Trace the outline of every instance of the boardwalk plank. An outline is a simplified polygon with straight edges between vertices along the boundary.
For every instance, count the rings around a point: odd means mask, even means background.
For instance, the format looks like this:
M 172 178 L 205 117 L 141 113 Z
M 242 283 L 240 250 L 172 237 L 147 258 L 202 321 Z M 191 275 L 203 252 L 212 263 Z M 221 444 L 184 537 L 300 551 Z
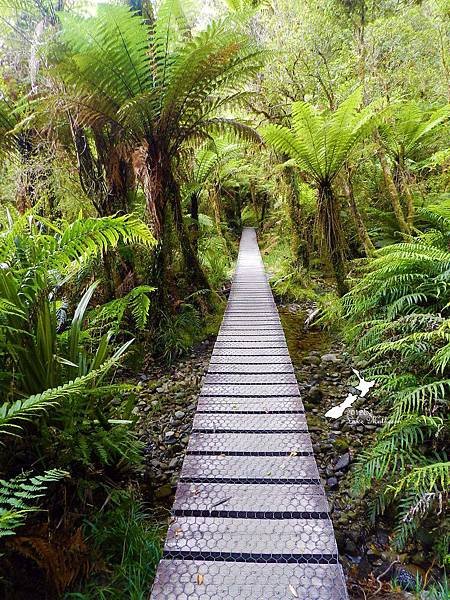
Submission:
M 200 395 L 192 432 L 180 477 L 162 561 L 159 565 L 150 600 L 271 600 L 279 598 L 297 598 L 301 600 L 348 600 L 325 494 L 321 485 L 299 391 L 276 306 L 265 274 L 254 231 L 246 228 L 243 233 L 236 269 L 224 318 Z

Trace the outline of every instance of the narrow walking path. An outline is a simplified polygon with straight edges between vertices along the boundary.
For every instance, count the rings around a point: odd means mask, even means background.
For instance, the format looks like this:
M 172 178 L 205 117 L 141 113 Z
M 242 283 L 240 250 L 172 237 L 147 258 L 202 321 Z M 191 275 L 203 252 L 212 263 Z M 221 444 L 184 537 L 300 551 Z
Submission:
M 228 304 L 199 400 L 191 437 L 181 474 L 173 509 L 173 515 L 151 596 L 151 600 L 222 600 L 230 598 L 245 600 L 269 600 L 278 598 L 312 600 L 345 600 L 347 596 L 326 499 L 319 477 L 297 384 L 277 310 L 266 276 L 253 229 L 247 228 L 243 231 L 235 274 Z

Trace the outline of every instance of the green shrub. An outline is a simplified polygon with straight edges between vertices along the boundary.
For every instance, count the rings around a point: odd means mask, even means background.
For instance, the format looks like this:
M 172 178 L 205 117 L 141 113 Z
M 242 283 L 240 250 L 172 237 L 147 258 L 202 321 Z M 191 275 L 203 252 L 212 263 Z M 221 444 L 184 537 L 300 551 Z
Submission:
M 161 556 L 161 550 L 164 528 L 156 524 L 144 504 L 127 491 L 111 491 L 108 505 L 90 521 L 85 524 L 85 535 L 88 542 L 92 544 L 93 556 L 97 556 L 103 567 L 90 581 L 82 591 L 65 595 L 68 600 L 121 600 L 125 598 L 131 600 L 143 600 L 148 598 L 149 590 L 156 568 Z
M 380 399 L 387 408 L 388 419 L 378 434 L 376 444 L 360 454 L 355 475 L 356 487 L 361 493 L 374 489 L 373 518 L 386 511 L 388 506 L 395 506 L 397 515 L 394 545 L 401 550 L 425 521 L 435 537 L 435 549 L 443 563 L 448 561 L 449 555 L 448 491 L 450 487 L 450 465 L 446 451 L 449 442 L 450 354 L 450 251 L 450 217 L 427 210 L 426 218 L 435 225 L 411 241 L 386 247 L 378 251 L 374 260 L 369 262 L 365 274 L 343 301 L 344 311 L 352 326 L 351 332 L 357 352 L 367 358 L 371 367 L 370 372 L 378 382 Z
M 58 469 L 83 473 L 100 473 L 107 467 L 119 468 L 126 462 L 135 464 L 140 461 L 141 449 L 133 433 L 132 397 L 123 398 L 119 395 L 129 387 L 113 384 L 107 375 L 118 366 L 133 340 L 119 343 L 114 334 L 120 330 L 118 324 L 128 308 L 141 325 L 149 309 L 148 288 L 138 289 L 120 301 L 120 310 L 111 311 L 111 303 L 102 310 L 91 311 L 89 307 L 98 285 L 95 281 L 85 291 L 71 315 L 66 300 L 67 286 L 85 268 L 86 264 L 121 243 L 153 244 L 153 239 L 147 227 L 132 216 L 80 219 L 69 225 L 58 228 L 32 213 L 14 218 L 10 214 L 1 235 L 0 258 L 0 390 L 5 401 L 0 405 L 0 442 L 8 441 L 0 459 L 0 471 L 3 478 L 0 505 L 10 533 L 22 524 L 25 517 L 35 509 L 33 501 L 45 493 L 46 483 L 57 479 Z M 41 467 L 43 475 L 30 475 L 26 481 L 21 474 Z M 16 518 L 8 519 L 8 501 L 11 509 L 16 509 Z

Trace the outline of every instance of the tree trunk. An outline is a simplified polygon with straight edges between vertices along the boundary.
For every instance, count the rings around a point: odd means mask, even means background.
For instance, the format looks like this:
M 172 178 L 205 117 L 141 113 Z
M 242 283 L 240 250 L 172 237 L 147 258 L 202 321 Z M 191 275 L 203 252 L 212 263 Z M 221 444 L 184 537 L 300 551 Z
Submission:
M 101 214 L 101 210 L 102 200 L 106 193 L 105 181 L 98 163 L 94 157 L 91 150 L 88 139 L 83 128 L 79 127 L 69 113 L 67 114 L 71 130 L 72 138 L 77 159 L 78 173 L 79 178 L 82 189 L 86 195 L 90 198 L 99 215 Z
M 167 259 L 169 247 L 168 214 L 168 200 L 169 194 L 167 182 L 171 176 L 170 167 L 170 160 L 165 157 L 158 147 L 154 145 L 134 153 L 133 162 L 135 171 L 142 184 L 146 201 L 147 214 L 153 234 L 158 243 L 154 251 L 153 260 L 150 276 L 150 282 L 156 289 L 153 297 L 156 310 L 152 326 L 157 327 L 157 316 L 160 311 L 166 311 L 169 305 L 168 296 L 168 266 Z
M 27 132 L 19 136 L 19 140 L 18 145 L 21 165 L 18 186 L 16 196 L 16 206 L 18 211 L 22 214 L 34 207 L 38 199 L 37 196 L 36 186 L 37 182 L 36 167 L 33 163 L 37 155 L 34 138 L 31 132 Z
M 191 223 L 190 227 L 192 246 L 195 253 L 197 254 L 198 250 L 199 228 L 199 196 L 198 192 L 194 192 L 190 198 L 190 209 Z
M 349 291 L 348 285 L 346 281 L 346 269 L 344 243 L 340 213 L 340 208 L 338 200 L 330 183 L 327 182 L 319 188 L 318 213 L 318 217 L 322 232 L 323 241 L 334 273 L 339 295 L 342 296 Z
M 411 232 L 414 222 L 415 210 L 413 194 L 412 194 L 410 186 L 410 181 L 408 173 L 405 168 L 403 164 L 399 166 L 399 173 L 400 185 L 403 193 L 406 200 L 406 213 L 407 211 L 406 219 L 408 226 Z
M 202 289 L 210 290 L 209 284 L 199 262 L 197 255 L 192 246 L 189 234 L 184 226 L 179 188 L 172 171 L 170 156 L 156 144 L 147 148 L 145 159 L 145 166 L 142 162 L 142 157 L 137 157 L 138 172 L 143 184 L 149 216 L 152 223 L 154 234 L 159 243 L 155 258 L 157 264 L 155 270 L 157 280 L 153 279 L 153 285 L 158 286 L 165 285 L 167 277 L 166 245 L 167 235 L 166 227 L 167 215 L 167 203 L 170 202 L 175 228 L 189 280 L 197 290 Z M 163 296 L 157 295 L 164 300 Z
M 287 197 L 288 205 L 288 209 L 291 227 L 291 238 L 290 243 L 294 264 L 298 267 L 303 266 L 307 268 L 309 261 L 309 253 L 307 250 L 307 245 L 304 239 L 303 232 L 299 199 L 297 180 L 295 171 L 293 167 L 286 168 L 286 179 L 288 187 Z
M 405 218 L 398 191 L 394 181 L 393 175 L 386 156 L 380 144 L 377 150 L 377 154 L 379 159 L 383 174 L 384 181 L 391 201 L 392 207 L 394 212 L 401 232 L 406 234 L 410 234 L 410 229 Z
M 267 208 L 269 201 L 268 195 L 264 192 L 263 194 L 261 208 L 259 223 L 259 227 L 263 227 L 264 222 Z
M 371 240 L 366 227 L 360 211 L 355 199 L 352 184 L 349 178 L 345 177 L 343 179 L 343 187 L 355 225 L 360 241 L 364 249 L 366 256 L 371 256 L 375 253 L 375 248 Z
M 214 217 L 216 229 L 218 236 L 222 238 L 222 233 L 221 216 L 222 210 L 220 198 L 220 193 L 218 189 L 214 189 L 210 192 L 209 196 L 212 200 L 214 211 Z
M 177 184 L 172 177 L 171 182 L 171 190 L 170 194 L 171 200 L 171 204 L 175 227 L 183 256 L 184 261 L 189 280 L 197 290 L 209 290 L 211 289 L 207 279 L 202 269 L 196 252 L 193 247 L 188 233 L 184 225 L 182 212 L 181 201 Z
M 242 204 L 240 195 L 239 191 L 233 193 L 234 198 L 235 220 L 236 224 L 239 231 L 242 229 Z
M 150 272 L 150 283 L 156 288 L 152 296 L 153 305 L 155 310 L 153 310 L 151 319 L 153 328 L 157 330 L 161 312 L 166 312 L 169 306 L 168 286 L 168 264 L 169 240 L 169 236 L 167 218 L 167 205 L 163 210 L 162 220 L 163 226 L 160 231 L 157 245 L 154 251 L 152 264 Z

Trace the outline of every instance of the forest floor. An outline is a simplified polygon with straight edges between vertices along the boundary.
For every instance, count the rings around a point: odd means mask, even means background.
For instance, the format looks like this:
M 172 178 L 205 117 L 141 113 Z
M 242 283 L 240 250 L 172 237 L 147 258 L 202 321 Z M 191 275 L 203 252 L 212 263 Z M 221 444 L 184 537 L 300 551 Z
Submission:
M 354 406 L 362 417 L 352 421 L 345 413 L 340 419 L 330 420 L 324 416 L 328 409 L 342 402 L 349 393 L 357 393 L 353 386 L 357 381 L 352 369 L 364 366 L 354 361 L 337 335 L 317 328 L 304 328 L 305 319 L 315 307 L 310 301 L 297 304 L 280 305 L 280 312 L 302 397 L 305 407 L 316 459 L 329 503 L 341 560 L 346 576 L 351 599 L 413 598 L 405 592 L 395 593 L 389 583 L 395 576 L 408 582 L 418 573 L 423 576 L 428 565 L 423 555 L 417 553 L 413 556 L 403 555 L 399 557 L 403 566 L 393 565 L 398 557 L 388 550 L 389 528 L 379 521 L 374 529 L 367 519 L 367 503 L 351 494 L 351 473 L 355 457 L 362 448 L 367 446 L 379 426 L 363 416 L 372 415 L 380 416 L 370 396 L 357 400 Z M 138 432 L 146 445 L 147 480 L 153 497 L 149 498 L 161 523 L 168 523 L 175 490 L 188 441 L 202 379 L 207 369 L 215 338 L 211 337 L 194 347 L 190 354 L 169 367 L 153 362 L 138 377 L 140 391 Z

